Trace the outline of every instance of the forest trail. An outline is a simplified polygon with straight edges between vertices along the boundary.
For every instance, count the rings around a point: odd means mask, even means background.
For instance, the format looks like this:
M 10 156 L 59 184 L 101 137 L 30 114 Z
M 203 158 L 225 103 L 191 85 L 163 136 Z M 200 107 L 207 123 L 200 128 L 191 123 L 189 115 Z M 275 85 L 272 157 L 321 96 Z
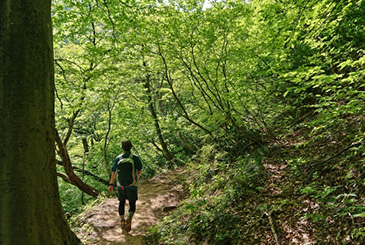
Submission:
M 79 230 L 75 232 L 84 244 L 122 244 L 137 245 L 142 244 L 144 236 L 149 226 L 153 225 L 160 219 L 165 216 L 179 204 L 185 197 L 184 187 L 178 182 L 182 175 L 182 170 L 175 170 L 173 171 L 168 171 L 140 184 L 138 191 L 139 199 L 137 202 L 137 209 L 132 222 L 132 230 L 128 233 L 121 229 L 118 212 L 118 206 L 119 202 L 116 197 L 106 199 L 98 205 L 84 212 L 78 221 Z M 129 207 L 127 203 L 126 208 L 126 214 Z

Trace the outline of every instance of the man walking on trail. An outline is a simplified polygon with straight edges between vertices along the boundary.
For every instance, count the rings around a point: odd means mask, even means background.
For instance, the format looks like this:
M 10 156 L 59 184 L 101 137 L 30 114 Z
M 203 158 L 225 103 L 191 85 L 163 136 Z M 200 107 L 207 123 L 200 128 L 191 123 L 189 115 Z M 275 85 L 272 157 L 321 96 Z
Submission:
M 114 161 L 112 169 L 112 173 L 109 184 L 109 191 L 112 192 L 114 188 L 114 181 L 117 175 L 117 194 L 119 201 L 119 210 L 118 208 L 122 228 L 129 232 L 131 229 L 131 222 L 134 214 L 136 210 L 136 202 L 138 199 L 138 188 L 136 184 L 139 180 L 141 174 L 142 166 L 141 160 L 139 156 L 131 153 L 132 144 L 130 140 L 126 139 L 122 141 L 121 149 L 123 149 L 124 153 L 116 157 Z M 125 220 L 125 205 L 126 199 L 128 199 L 130 208 L 127 218 Z

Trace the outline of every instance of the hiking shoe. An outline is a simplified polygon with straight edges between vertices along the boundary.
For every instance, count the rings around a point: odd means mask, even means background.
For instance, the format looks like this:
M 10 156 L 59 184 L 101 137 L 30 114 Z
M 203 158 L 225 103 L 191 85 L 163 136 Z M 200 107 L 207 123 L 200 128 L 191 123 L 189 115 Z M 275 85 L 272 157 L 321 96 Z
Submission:
M 127 220 L 123 219 L 121 221 L 121 227 L 122 229 L 126 229 L 126 221 Z
M 131 219 L 127 219 L 126 222 L 126 228 L 125 228 L 127 232 L 131 231 L 131 222 L 132 220 Z

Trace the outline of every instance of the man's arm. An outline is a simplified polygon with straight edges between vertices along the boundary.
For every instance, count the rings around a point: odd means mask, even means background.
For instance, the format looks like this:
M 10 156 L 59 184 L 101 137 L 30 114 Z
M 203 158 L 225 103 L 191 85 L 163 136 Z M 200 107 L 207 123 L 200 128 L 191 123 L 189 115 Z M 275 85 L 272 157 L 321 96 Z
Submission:
M 110 179 L 109 184 L 109 192 L 111 193 L 114 187 L 113 186 L 114 181 L 116 176 L 116 172 L 113 172 Z
M 133 159 L 134 159 L 135 167 L 137 171 L 137 182 L 139 182 L 142 168 L 142 164 L 141 160 L 139 156 L 135 155 Z
M 137 181 L 138 183 L 140 178 L 141 172 L 141 170 L 138 170 L 137 175 Z

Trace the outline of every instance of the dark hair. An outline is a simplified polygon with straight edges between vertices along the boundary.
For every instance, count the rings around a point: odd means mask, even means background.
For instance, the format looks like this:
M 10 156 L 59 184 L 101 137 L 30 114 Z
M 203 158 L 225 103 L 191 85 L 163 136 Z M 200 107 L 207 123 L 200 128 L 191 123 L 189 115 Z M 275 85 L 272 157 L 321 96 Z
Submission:
M 130 151 L 133 146 L 130 140 L 129 139 L 125 139 L 122 141 L 121 148 L 126 151 Z

